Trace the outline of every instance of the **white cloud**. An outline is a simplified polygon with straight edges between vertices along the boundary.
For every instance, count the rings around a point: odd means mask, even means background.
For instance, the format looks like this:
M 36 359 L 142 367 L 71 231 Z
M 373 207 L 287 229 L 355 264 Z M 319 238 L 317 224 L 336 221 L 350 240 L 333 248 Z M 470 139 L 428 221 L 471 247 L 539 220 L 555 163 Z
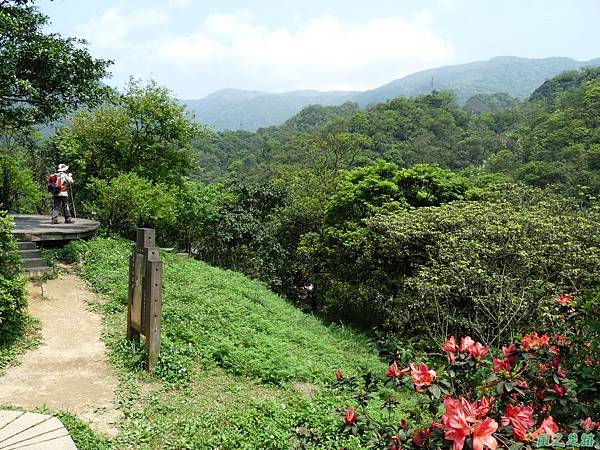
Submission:
M 76 29 L 77 33 L 86 38 L 92 47 L 99 49 L 114 49 L 132 47 L 132 42 L 129 35 L 133 32 L 165 25 L 169 22 L 168 16 L 158 10 L 151 9 L 139 10 L 124 12 L 121 7 L 116 6 L 108 9 L 100 16 L 90 20 Z
M 167 0 L 162 7 L 139 9 L 124 8 L 123 4 L 111 8 L 77 28 L 76 33 L 89 41 L 95 55 L 115 60 L 113 81 L 120 83 L 131 75 L 142 78 L 152 77 L 187 96 L 197 96 L 200 91 L 215 90 L 225 86 L 276 91 L 299 89 L 364 89 L 374 87 L 415 71 L 446 64 L 455 58 L 454 45 L 433 28 L 431 12 L 424 10 L 410 17 L 396 16 L 366 19 L 359 22 L 347 22 L 334 15 L 324 15 L 305 20 L 295 19 L 288 27 L 263 25 L 248 11 L 207 15 L 191 32 L 179 31 L 175 20 L 177 7 L 185 7 L 189 0 Z
M 168 5 L 172 7 L 186 8 L 192 5 L 192 0 L 168 0 Z
M 345 23 L 336 16 L 328 15 L 313 18 L 302 23 L 297 29 L 273 28 L 256 23 L 249 11 L 229 14 L 213 14 L 208 16 L 197 30 L 188 35 L 162 34 L 153 41 L 148 56 L 154 63 L 170 64 L 180 69 L 223 70 L 233 71 L 256 80 L 257 87 L 271 86 L 278 89 L 310 88 L 362 88 L 374 86 L 414 71 L 446 63 L 454 57 L 455 51 L 453 44 L 434 32 L 429 11 L 423 11 L 410 18 L 400 16 L 369 19 L 359 23 Z

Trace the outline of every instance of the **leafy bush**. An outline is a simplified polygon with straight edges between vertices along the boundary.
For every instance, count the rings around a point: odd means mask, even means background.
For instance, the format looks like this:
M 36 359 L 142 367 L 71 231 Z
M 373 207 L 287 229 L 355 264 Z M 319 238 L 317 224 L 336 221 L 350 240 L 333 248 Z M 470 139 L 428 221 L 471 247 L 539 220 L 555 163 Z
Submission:
M 154 184 L 150 181 L 139 176 L 134 173 L 125 173 L 117 176 L 108 181 L 100 179 L 93 179 L 87 187 L 91 200 L 84 204 L 85 209 L 103 225 L 127 237 L 134 237 L 136 227 L 145 227 L 160 228 L 173 220 L 173 211 L 175 200 L 172 194 L 173 188 L 161 183 Z
M 190 253 L 198 248 L 204 237 L 213 232 L 211 228 L 219 219 L 220 208 L 224 202 L 231 198 L 220 185 L 207 185 L 197 182 L 187 181 L 178 189 L 174 209 L 175 220 L 169 231 L 169 237 L 175 241 L 181 249 Z
M 4 212 L 0 212 L 0 346 L 9 344 L 20 335 L 24 323 L 26 303 L 25 292 L 25 280 L 21 273 L 21 266 L 18 254 L 14 253 L 16 249 L 16 241 L 12 232 L 14 224 L 11 218 Z
M 342 233 L 334 229 L 327 229 L 319 239 L 307 242 L 308 250 L 318 257 L 320 268 L 314 284 L 321 308 L 329 315 L 348 319 L 362 326 L 382 326 L 408 336 L 418 332 L 440 341 L 447 333 L 471 335 L 488 344 L 509 340 L 517 333 L 544 321 L 549 292 L 566 289 L 577 293 L 592 288 L 600 281 L 600 248 L 599 217 L 595 212 L 578 209 L 567 201 L 547 200 L 534 205 L 499 199 L 489 202 L 454 202 L 440 206 L 383 214 L 365 220 L 364 227 L 350 233 Z

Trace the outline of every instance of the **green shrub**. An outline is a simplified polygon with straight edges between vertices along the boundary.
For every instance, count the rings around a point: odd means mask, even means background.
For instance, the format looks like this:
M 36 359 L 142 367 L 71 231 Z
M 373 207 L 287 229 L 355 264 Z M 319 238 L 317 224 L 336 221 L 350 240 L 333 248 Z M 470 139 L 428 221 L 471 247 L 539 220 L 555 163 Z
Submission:
M 86 210 L 96 218 L 103 225 L 110 229 L 130 238 L 134 236 L 136 227 L 142 227 L 161 228 L 173 220 L 173 210 L 175 202 L 173 194 L 173 187 L 160 183 L 154 184 L 149 180 L 143 178 L 133 173 L 123 173 L 108 181 L 94 178 L 87 187 L 91 200 L 84 204 Z
M 444 205 L 378 215 L 365 221 L 365 227 L 351 233 L 342 233 L 334 229 L 327 229 L 323 236 L 306 242 L 309 251 L 322 262 L 315 280 L 315 287 L 322 310 L 331 316 L 348 319 L 363 326 L 381 326 L 409 335 L 419 334 L 439 340 L 448 334 L 469 334 L 489 344 L 510 340 L 514 335 L 535 325 L 542 326 L 547 318 L 544 307 L 549 292 L 578 292 L 592 288 L 600 282 L 600 246 L 599 217 L 595 213 L 575 208 L 567 201 L 551 200 L 525 205 L 500 199 L 492 202 L 455 202 Z
M 8 345 L 21 334 L 24 323 L 26 303 L 25 294 L 25 282 L 24 278 L 21 274 L 21 266 L 18 254 L 14 253 L 16 249 L 16 241 L 12 232 L 14 224 L 11 218 L 4 212 L 0 212 L 0 345 Z

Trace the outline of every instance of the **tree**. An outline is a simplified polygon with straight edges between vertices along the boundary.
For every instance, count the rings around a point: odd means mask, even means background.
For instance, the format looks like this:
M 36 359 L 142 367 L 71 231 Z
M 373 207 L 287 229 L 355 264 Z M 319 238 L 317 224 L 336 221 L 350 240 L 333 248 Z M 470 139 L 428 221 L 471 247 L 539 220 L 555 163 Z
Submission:
M 44 29 L 48 23 L 48 17 L 42 14 L 26 0 L 0 2 L 0 96 L 0 127 L 18 128 L 34 124 L 55 120 L 77 107 L 95 104 L 107 93 L 108 88 L 99 81 L 108 75 L 107 68 L 112 62 L 93 58 L 83 46 L 85 41 L 73 38 L 64 38 L 54 33 L 45 33 Z
M 132 80 L 124 94 L 114 103 L 106 103 L 93 110 L 80 111 L 75 117 L 72 124 L 59 130 L 54 138 L 58 156 L 62 162 L 68 162 L 77 175 L 79 185 L 86 185 L 91 178 L 109 180 L 121 173 L 133 172 L 144 178 L 156 182 L 178 184 L 195 168 L 195 155 L 191 148 L 190 142 L 202 129 L 186 115 L 185 107 L 175 100 L 167 89 L 158 86 L 152 82 L 143 86 Z
M 36 144 L 34 135 L 28 130 L 8 130 L 0 135 L 0 209 L 22 213 L 28 213 L 35 212 L 42 199 L 42 192 L 29 165 L 28 153 L 35 150 Z
M 100 222 L 109 229 L 116 231 L 129 238 L 134 238 L 136 227 L 143 227 L 160 228 L 168 226 L 174 219 L 175 199 L 169 193 L 167 186 L 161 183 L 156 184 L 133 173 L 119 175 L 110 181 L 95 179 L 90 183 L 91 201 L 85 204 L 85 208 L 93 217 L 97 217 Z

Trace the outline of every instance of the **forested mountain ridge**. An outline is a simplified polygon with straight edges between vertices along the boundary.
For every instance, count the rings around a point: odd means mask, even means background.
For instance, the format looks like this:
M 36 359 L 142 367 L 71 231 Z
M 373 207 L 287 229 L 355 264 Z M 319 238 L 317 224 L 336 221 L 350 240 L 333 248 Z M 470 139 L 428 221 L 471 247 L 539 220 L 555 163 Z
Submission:
M 363 107 L 401 96 L 408 97 L 429 93 L 432 89 L 432 84 L 435 90 L 451 90 L 456 92 L 459 104 L 463 104 L 471 97 L 480 94 L 506 93 L 518 99 L 526 98 L 545 81 L 565 71 L 575 70 L 583 67 L 600 66 L 600 58 L 587 61 L 579 61 L 565 57 L 557 57 L 537 59 L 503 56 L 484 61 L 442 67 L 419 72 L 404 77 L 372 90 L 362 92 L 350 91 L 323 92 L 308 90 L 277 93 L 231 89 L 220 90 L 200 100 L 185 100 L 184 102 L 199 121 L 218 131 L 239 129 L 253 131 L 259 128 L 281 124 L 308 105 L 336 106 L 351 101 Z

